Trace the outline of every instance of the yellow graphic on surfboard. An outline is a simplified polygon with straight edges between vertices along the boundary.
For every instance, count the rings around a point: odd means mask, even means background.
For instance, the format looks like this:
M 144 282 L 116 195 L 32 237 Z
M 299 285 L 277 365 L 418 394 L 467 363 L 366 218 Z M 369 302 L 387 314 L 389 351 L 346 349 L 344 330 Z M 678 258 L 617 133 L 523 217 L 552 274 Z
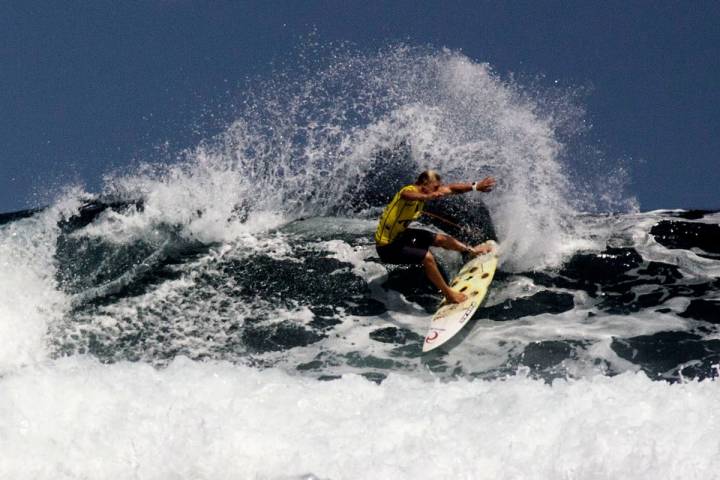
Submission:
M 465 264 L 454 278 L 450 284 L 452 288 L 465 294 L 467 298 L 464 302 L 457 304 L 448 304 L 443 301 L 432 319 L 429 331 L 423 344 L 423 352 L 428 352 L 445 343 L 458 333 L 473 315 L 481 304 L 485 297 L 489 286 L 492 280 L 498 263 L 497 254 L 497 244 L 492 240 L 485 243 L 492 247 L 492 251 L 474 258 Z

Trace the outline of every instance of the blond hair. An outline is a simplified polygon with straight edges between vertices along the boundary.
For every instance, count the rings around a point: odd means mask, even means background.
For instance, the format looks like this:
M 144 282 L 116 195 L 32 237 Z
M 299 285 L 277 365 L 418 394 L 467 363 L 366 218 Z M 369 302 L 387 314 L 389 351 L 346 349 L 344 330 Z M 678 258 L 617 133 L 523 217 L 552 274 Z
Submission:
M 416 184 L 421 185 L 426 185 L 431 182 L 441 182 L 441 176 L 437 171 L 433 170 L 426 170 L 421 173 L 418 177 Z

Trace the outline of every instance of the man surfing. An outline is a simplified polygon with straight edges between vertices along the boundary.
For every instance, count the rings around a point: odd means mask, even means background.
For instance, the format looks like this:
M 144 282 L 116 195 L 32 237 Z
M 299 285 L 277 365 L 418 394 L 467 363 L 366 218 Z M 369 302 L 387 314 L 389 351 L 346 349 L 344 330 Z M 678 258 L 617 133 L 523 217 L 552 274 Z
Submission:
M 474 190 L 485 192 L 491 191 L 495 184 L 495 180 L 489 176 L 479 182 L 469 183 L 458 183 L 443 185 L 439 174 L 433 170 L 428 170 L 421 173 L 415 183 L 404 187 L 397 193 L 381 215 L 375 235 L 376 249 L 381 260 L 389 264 L 422 264 L 429 279 L 444 295 L 448 303 L 461 303 L 467 298 L 465 294 L 455 291 L 448 286 L 441 274 L 429 247 L 434 246 L 474 255 L 478 255 L 490 252 L 492 247 L 482 245 L 470 247 L 450 236 L 432 232 L 423 229 L 407 228 L 410 223 L 421 216 L 425 201 L 438 199 L 448 195 L 464 193 Z

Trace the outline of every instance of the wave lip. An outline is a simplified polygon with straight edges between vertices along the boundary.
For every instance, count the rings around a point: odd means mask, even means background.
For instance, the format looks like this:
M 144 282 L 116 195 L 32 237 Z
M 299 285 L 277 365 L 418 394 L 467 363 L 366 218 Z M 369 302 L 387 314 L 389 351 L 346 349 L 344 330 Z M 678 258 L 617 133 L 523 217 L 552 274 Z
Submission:
M 488 64 L 476 62 L 459 52 L 407 46 L 399 44 L 368 54 L 332 47 L 301 52 L 308 64 L 290 72 L 280 70 L 248 87 L 234 120 L 222 133 L 180 153 L 170 165 L 144 165 L 131 172 L 108 176 L 102 195 L 112 202 L 141 202 L 144 208 L 115 215 L 108 211 L 97 233 L 129 242 L 169 224 L 188 240 L 207 242 L 231 242 L 249 233 L 265 232 L 297 218 L 355 213 L 369 207 L 361 193 L 373 190 L 372 182 L 409 183 L 425 168 L 439 169 L 449 181 L 475 181 L 489 174 L 499 179 L 494 193 L 466 195 L 472 205 L 487 201 L 499 236 L 515 253 L 504 268 L 520 271 L 539 266 L 557 266 L 588 240 L 569 223 L 578 211 L 598 207 L 597 203 L 624 205 L 622 190 L 623 172 L 603 164 L 602 180 L 614 194 L 590 191 L 593 179 L 573 179 L 570 146 L 583 127 L 582 110 L 572 92 L 549 92 L 500 77 Z M 271 211 L 280 219 L 270 219 Z

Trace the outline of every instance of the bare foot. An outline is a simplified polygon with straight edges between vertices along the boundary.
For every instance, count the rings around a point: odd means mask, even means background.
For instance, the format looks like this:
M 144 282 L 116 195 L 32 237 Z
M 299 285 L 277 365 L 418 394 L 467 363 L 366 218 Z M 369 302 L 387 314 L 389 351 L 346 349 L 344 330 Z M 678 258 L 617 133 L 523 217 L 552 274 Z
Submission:
M 458 292 L 454 290 L 448 290 L 445 295 L 446 299 L 446 303 L 461 303 L 467 299 L 466 295 L 460 292 Z

